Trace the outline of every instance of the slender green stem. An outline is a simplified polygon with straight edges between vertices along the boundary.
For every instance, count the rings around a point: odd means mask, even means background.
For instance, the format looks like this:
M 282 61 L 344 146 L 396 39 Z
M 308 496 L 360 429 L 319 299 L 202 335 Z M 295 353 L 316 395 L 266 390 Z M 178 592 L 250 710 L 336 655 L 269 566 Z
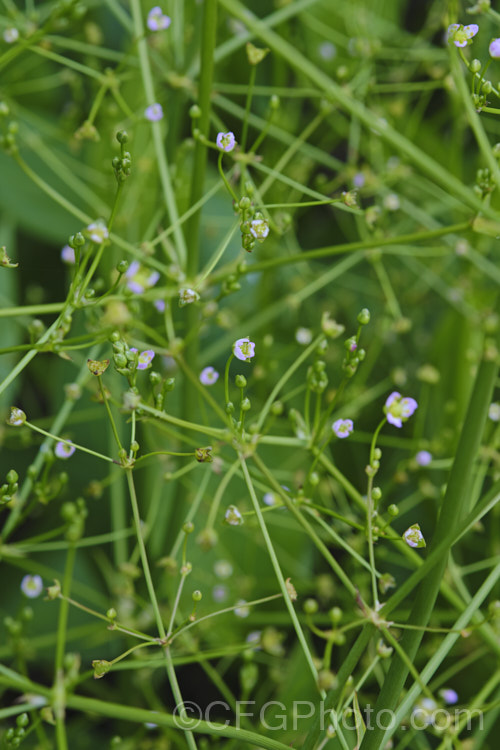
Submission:
M 224 374 L 224 385 L 225 401 L 226 405 L 230 403 L 229 392 L 229 373 L 230 365 L 234 357 L 234 353 L 231 353 L 226 362 Z
M 115 463 L 113 459 L 109 457 L 87 448 L 68 440 L 66 440 L 42 429 L 31 423 L 27 421 L 23 424 L 31 429 L 47 437 L 51 438 L 56 441 L 61 442 L 69 446 L 75 447 L 77 449 L 101 459 L 107 462 Z
M 478 370 L 462 431 L 432 543 L 431 550 L 441 542 L 450 531 L 455 531 L 463 517 L 473 476 L 474 460 L 477 455 L 498 371 L 497 363 L 488 358 L 483 358 Z M 448 547 L 440 556 L 433 575 L 423 579 L 415 598 L 408 622 L 413 625 L 426 626 L 435 603 L 448 558 Z M 389 671 L 384 681 L 375 709 L 376 711 L 385 708 L 394 709 L 407 676 L 408 670 L 406 663 L 397 658 L 392 660 Z M 410 660 L 414 661 L 423 633 L 417 630 L 405 631 L 400 644 Z M 379 727 L 373 727 L 371 731 L 366 733 L 362 743 L 362 750 L 378 750 L 385 732 Z
M 365 240 L 349 243 L 340 244 L 280 257 L 276 257 L 255 263 L 241 270 L 243 274 L 266 270 L 280 266 L 346 253 L 375 248 L 380 249 L 394 245 L 410 245 L 418 242 L 425 241 L 450 234 L 461 234 L 471 229 L 471 223 L 467 221 L 439 229 L 413 233 L 396 237 L 389 237 Z
M 172 260 L 182 267 L 185 266 L 187 255 L 186 243 L 178 221 L 178 211 L 174 191 L 172 185 L 164 144 L 162 124 L 161 120 L 151 123 L 155 154 L 166 207 L 171 223 L 176 225 L 174 236 L 176 247 L 176 253 Z M 137 45 L 142 79 L 147 103 L 152 104 L 157 101 L 148 53 L 148 44 L 144 34 L 144 29 L 142 15 L 142 9 L 140 0 L 131 0 L 131 5 L 134 33 L 138 41 Z
M 177 418 L 172 415 L 160 411 L 141 402 L 138 407 L 143 411 L 160 420 L 168 422 L 182 428 L 201 433 L 219 439 L 224 439 L 226 436 L 226 431 L 223 429 L 212 428 L 207 426 L 200 425 Z
M 247 94 L 245 108 L 245 112 L 242 127 L 242 132 L 240 140 L 241 149 L 244 152 L 246 148 L 248 129 L 249 122 L 248 122 L 251 106 L 255 82 L 256 78 L 257 66 L 252 64 L 250 67 L 250 76 L 247 88 Z
M 231 196 L 234 202 L 237 204 L 239 199 L 235 192 L 231 186 L 225 174 L 222 166 L 222 162 L 224 154 L 224 152 L 220 152 L 218 158 L 218 170 L 222 180 L 227 190 Z
M 315 682 L 317 681 L 317 671 L 309 648 L 289 594 L 283 574 L 271 539 L 255 492 L 250 474 L 244 457 L 239 453 L 239 459 L 245 480 L 265 543 L 277 579 L 287 608 L 309 669 Z
M 137 540 L 139 546 L 140 556 L 147 587 L 154 613 L 157 628 L 161 639 L 164 640 L 166 635 L 165 629 L 160 611 L 152 578 L 144 542 L 138 503 L 132 471 L 127 468 L 126 474 L 132 508 Z
M 189 722 L 189 718 L 186 711 L 177 679 L 175 670 L 169 648 L 165 648 L 165 652 L 167 664 L 167 671 L 172 691 L 176 704 L 177 711 L 182 720 Z M 184 733 L 189 750 L 197 750 L 197 745 L 193 733 L 187 728 Z
M 174 716 L 169 713 L 138 708 L 136 706 L 119 704 L 83 696 L 67 695 L 67 707 L 85 713 L 94 713 L 98 715 L 136 723 L 142 725 L 147 722 L 151 722 L 163 727 L 173 729 L 183 728 L 179 716 Z M 225 724 L 200 720 L 193 731 L 218 738 L 223 737 L 258 747 L 264 750 L 290 750 L 289 746 L 275 739 L 267 737 L 259 733 Z M 4 682 L 13 688 L 24 693 L 39 695 L 50 698 L 51 690 L 45 686 L 37 683 L 0 664 L 0 673 L 4 678 Z
M 207 158 L 207 148 L 202 139 L 209 137 L 213 75 L 214 65 L 214 53 L 216 44 L 217 24 L 217 10 L 218 0 L 207 0 L 203 3 L 202 34 L 200 62 L 200 77 L 198 89 L 198 105 L 201 111 L 201 115 L 197 122 L 197 126 L 202 138 L 196 140 L 191 181 L 189 206 L 192 206 L 200 201 L 204 193 Z M 186 241 L 189 248 L 189 255 L 186 269 L 188 277 L 194 277 L 198 269 L 200 209 L 190 217 L 186 229 Z
M 56 721 L 56 734 L 58 750 L 67 750 L 68 746 L 67 742 L 65 726 L 65 692 L 64 673 L 63 669 L 67 626 L 69 607 L 69 603 L 66 598 L 62 598 L 59 611 L 57 634 L 55 665 L 54 698 L 54 713 Z M 62 589 L 63 597 L 68 597 L 70 593 L 76 554 L 76 548 L 72 544 L 68 549 Z

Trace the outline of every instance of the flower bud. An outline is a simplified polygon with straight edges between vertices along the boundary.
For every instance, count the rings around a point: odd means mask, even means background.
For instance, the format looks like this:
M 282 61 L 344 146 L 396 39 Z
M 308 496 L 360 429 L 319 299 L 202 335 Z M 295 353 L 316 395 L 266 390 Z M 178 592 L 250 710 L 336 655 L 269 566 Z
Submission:
M 303 605 L 304 612 L 308 615 L 312 615 L 318 612 L 318 604 L 316 600 L 312 598 L 307 598 L 309 599 L 306 599 Z

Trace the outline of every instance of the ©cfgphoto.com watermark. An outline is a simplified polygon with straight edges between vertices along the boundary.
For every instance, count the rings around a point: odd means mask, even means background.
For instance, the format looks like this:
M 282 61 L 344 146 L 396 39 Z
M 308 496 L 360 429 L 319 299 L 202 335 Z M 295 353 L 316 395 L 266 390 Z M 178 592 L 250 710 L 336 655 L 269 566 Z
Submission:
M 326 730 L 330 727 L 348 730 L 353 730 L 364 725 L 367 731 L 377 728 L 385 731 L 394 730 L 399 726 L 403 729 L 421 730 L 431 728 L 438 731 L 445 731 L 451 729 L 471 729 L 473 721 L 478 722 L 478 728 L 483 729 L 483 713 L 478 709 L 471 710 L 457 707 L 452 709 L 442 707 L 417 704 L 404 723 L 399 723 L 395 712 L 389 709 L 376 710 L 368 704 L 358 714 L 348 707 L 338 714 L 326 707 L 324 702 L 296 701 L 287 706 L 279 701 L 269 701 L 260 706 L 254 701 L 237 701 L 232 707 L 225 701 L 216 700 L 203 707 L 194 702 L 186 701 L 177 705 L 172 713 L 177 726 L 183 729 L 196 729 L 202 722 L 206 722 L 213 729 L 230 726 L 240 729 L 246 720 L 257 722 L 267 731 L 298 731 L 307 727 L 307 723 L 319 716 L 321 730 Z

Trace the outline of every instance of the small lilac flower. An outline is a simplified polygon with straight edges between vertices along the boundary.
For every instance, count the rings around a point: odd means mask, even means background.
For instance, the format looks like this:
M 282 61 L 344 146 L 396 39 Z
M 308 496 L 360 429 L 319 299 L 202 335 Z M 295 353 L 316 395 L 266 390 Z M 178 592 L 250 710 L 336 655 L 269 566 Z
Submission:
M 416 400 L 410 397 L 402 397 L 399 392 L 392 392 L 385 402 L 384 410 L 388 422 L 401 429 L 403 421 L 406 421 L 414 413 L 418 406 Z
M 15 427 L 22 426 L 26 421 L 27 417 L 23 410 L 17 407 L 10 407 L 10 412 L 8 417 L 6 421 L 11 426 Z
M 263 497 L 263 501 L 265 505 L 272 507 L 276 504 L 276 498 L 273 492 L 266 492 Z
M 255 631 L 251 631 L 247 636 L 245 640 L 247 644 L 254 645 L 257 649 L 258 647 L 259 649 L 261 640 L 262 632 L 257 630 Z
M 227 509 L 224 515 L 225 521 L 228 525 L 237 526 L 241 525 L 245 522 L 241 513 L 235 505 L 230 505 Z
M 319 47 L 318 51 L 320 56 L 323 60 L 328 61 L 332 60 L 336 55 L 337 50 L 334 44 L 325 40 Z
M 212 596 L 215 602 L 220 603 L 225 601 L 228 599 L 229 593 L 227 586 L 222 584 L 218 584 L 213 587 L 212 592 Z
M 138 355 L 138 359 L 137 370 L 143 370 L 147 369 L 150 365 L 156 353 L 152 350 L 145 350 Z M 136 353 L 138 352 L 137 348 L 132 347 L 130 350 L 131 352 Z
M 230 132 L 219 132 L 216 139 L 216 144 L 218 148 L 222 151 L 227 152 L 231 152 L 234 148 L 236 144 L 234 133 Z
M 459 697 L 456 691 L 450 688 L 445 688 L 441 690 L 440 689 L 439 694 L 443 700 L 447 705 L 453 705 L 457 703 L 459 699 Z
M 162 106 L 158 103 L 153 103 L 147 107 L 144 114 L 147 120 L 151 122 L 155 122 L 161 120 L 163 117 L 163 111 Z
M 61 251 L 61 258 L 64 263 L 71 265 L 75 263 L 75 252 L 73 248 L 69 245 L 65 245 Z
M 400 207 L 400 201 L 398 196 L 394 193 L 390 193 L 384 197 L 383 204 L 385 208 L 389 211 L 397 211 Z
M 67 459 L 71 457 L 74 453 L 76 449 L 75 446 L 62 441 L 58 441 L 55 447 L 54 452 L 57 457 L 61 459 Z
M 250 613 L 250 609 L 247 605 L 246 600 L 240 599 L 237 603 L 238 606 L 234 609 L 234 613 L 237 617 L 244 618 L 248 617 Z
M 236 358 L 242 361 L 250 361 L 255 354 L 255 343 L 251 341 L 247 336 L 246 338 L 238 339 L 233 345 L 233 353 Z
M 350 419 L 342 420 L 344 419 L 338 419 L 332 424 L 332 429 L 334 433 L 337 437 L 342 439 L 348 437 L 352 433 L 353 429 L 353 421 Z
M 165 301 L 160 299 L 161 300 L 157 300 L 153 303 L 158 312 L 163 313 L 165 310 Z
M 137 261 L 133 261 L 125 274 L 127 288 L 137 294 L 141 294 L 156 284 L 160 277 L 159 271 L 154 271 L 152 272 Z
M 255 219 L 250 222 L 250 232 L 254 238 L 260 240 L 264 240 L 268 236 L 269 232 L 269 226 L 267 222 L 263 219 Z
M 479 29 L 478 25 L 472 24 L 465 26 L 461 24 L 452 24 L 448 27 L 447 34 L 447 38 L 449 42 L 453 42 L 458 47 L 463 47 L 467 46 L 469 42 L 477 33 Z
M 353 179 L 353 183 L 354 187 L 358 188 L 362 188 L 364 186 L 365 182 L 365 177 L 363 173 L 359 172 L 354 175 Z
M 182 307 L 188 304 L 192 304 L 200 299 L 200 296 L 196 290 L 189 288 L 183 288 L 179 290 L 179 306 Z
M 420 529 L 420 525 L 416 523 L 411 526 L 403 533 L 402 537 L 409 546 L 413 548 L 421 548 L 426 547 L 426 543 L 423 535 Z
M 40 575 L 32 575 L 34 576 L 28 574 L 24 576 L 21 582 L 20 587 L 22 592 L 26 597 L 31 598 L 36 598 L 42 593 L 43 589 L 43 581 Z
M 500 57 L 500 38 L 497 38 L 492 41 L 489 46 L 489 52 L 490 56 L 494 59 L 499 59 Z
M 423 467 L 427 466 L 431 463 L 432 459 L 432 455 L 429 451 L 423 450 L 416 453 L 415 459 L 418 465 Z
M 90 239 L 97 244 L 102 244 L 109 236 L 109 232 L 105 222 L 101 219 L 93 222 L 87 226 L 86 230 Z
M 303 327 L 298 327 L 295 333 L 295 338 L 298 343 L 305 346 L 311 343 L 312 339 L 312 332 L 310 329 Z
M 17 41 L 19 37 L 19 32 L 17 28 L 13 27 L 9 27 L 4 30 L 3 34 L 3 38 L 6 43 L 11 44 Z
M 231 577 L 233 573 L 233 566 L 229 561 L 225 560 L 218 560 L 214 565 L 214 572 L 217 577 L 225 580 Z
M 488 415 L 489 419 L 495 422 L 500 422 L 500 403 L 498 402 L 494 402 L 492 403 L 491 403 L 489 408 Z
M 199 376 L 200 382 L 204 385 L 209 386 L 215 384 L 219 378 L 219 374 L 212 366 L 208 366 L 202 370 Z
M 169 16 L 164 15 L 161 7 L 157 6 L 152 8 L 149 12 L 147 20 L 147 27 L 152 31 L 158 31 L 167 29 L 171 25 L 171 20 Z

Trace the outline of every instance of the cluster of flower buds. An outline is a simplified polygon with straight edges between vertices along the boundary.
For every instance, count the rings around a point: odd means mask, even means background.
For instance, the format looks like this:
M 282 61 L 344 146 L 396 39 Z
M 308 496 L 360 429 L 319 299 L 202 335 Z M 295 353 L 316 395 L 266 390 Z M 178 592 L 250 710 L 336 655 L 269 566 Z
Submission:
M 473 190 L 479 198 L 483 199 L 495 189 L 496 185 L 495 181 L 489 169 L 487 168 L 477 169 L 476 180 Z
M 66 502 L 62 505 L 61 512 L 62 519 L 67 523 L 65 534 L 66 539 L 71 542 L 76 542 L 83 536 L 85 520 L 88 514 L 85 501 L 83 498 L 79 498 L 74 502 Z
M 0 507 L 10 502 L 13 498 L 18 489 L 18 480 L 19 478 L 17 472 L 12 469 L 6 474 L 6 481 L 0 488 Z
M 10 727 L 6 732 L 4 736 L 5 744 L 6 748 L 17 748 L 25 738 L 26 734 L 26 728 L 29 724 L 29 715 L 25 712 L 17 716 L 16 721 L 16 727 Z
M 263 242 L 269 234 L 269 225 L 263 214 L 255 209 L 251 199 L 253 187 L 250 183 L 245 186 L 247 194 L 241 198 L 236 208 L 240 212 L 241 216 L 240 228 L 242 240 L 242 247 L 248 252 L 252 252 L 256 241 Z
M 307 375 L 307 385 L 310 390 L 315 393 L 320 394 L 324 392 L 328 385 L 328 377 L 326 373 L 326 361 L 319 359 L 314 362 L 314 364 L 308 368 Z
M 222 283 L 221 293 L 221 297 L 237 292 L 241 289 L 241 285 L 239 281 L 240 277 L 238 273 L 231 273 L 225 277 Z
M 175 378 L 171 377 L 167 378 L 163 378 L 157 371 L 151 371 L 149 375 L 149 380 L 154 391 L 158 386 L 158 390 L 155 395 L 155 408 L 163 411 L 166 394 L 174 389 L 175 385 Z
M 129 347 L 126 342 L 122 339 L 119 333 L 115 331 L 111 335 L 110 340 L 113 346 L 113 362 L 117 371 L 128 378 L 130 385 L 134 385 L 136 372 L 138 370 L 143 370 L 149 367 L 155 355 L 154 351 L 148 350 L 139 353 L 137 349 Z
M 370 320 L 370 313 L 368 309 L 364 308 L 358 315 L 357 319 L 360 327 L 356 336 L 349 337 L 344 343 L 346 352 L 342 366 L 347 377 L 353 377 L 357 370 L 359 363 L 365 359 L 365 349 L 359 348 L 358 344 L 359 336 L 361 327 L 368 324 Z
M 374 477 L 378 471 L 380 467 L 380 460 L 382 456 L 382 452 L 379 448 L 375 448 L 373 452 L 373 456 L 371 462 L 365 468 L 366 474 L 370 477 Z
M 14 155 L 18 149 L 16 141 L 16 137 L 18 130 L 18 123 L 12 120 L 4 127 L 2 127 L 3 132 L 0 136 L 0 147 L 4 149 L 8 155 Z M 9 116 L 10 112 L 8 105 L 4 102 L 0 100 L 0 121 L 3 126 L 3 121 Z
M 120 131 L 116 134 L 116 138 L 121 147 L 121 153 L 119 157 L 114 157 L 112 161 L 113 170 L 116 178 L 119 183 L 125 181 L 130 176 L 131 170 L 131 156 L 130 152 L 125 150 L 125 145 L 128 141 L 128 134 L 124 131 Z

